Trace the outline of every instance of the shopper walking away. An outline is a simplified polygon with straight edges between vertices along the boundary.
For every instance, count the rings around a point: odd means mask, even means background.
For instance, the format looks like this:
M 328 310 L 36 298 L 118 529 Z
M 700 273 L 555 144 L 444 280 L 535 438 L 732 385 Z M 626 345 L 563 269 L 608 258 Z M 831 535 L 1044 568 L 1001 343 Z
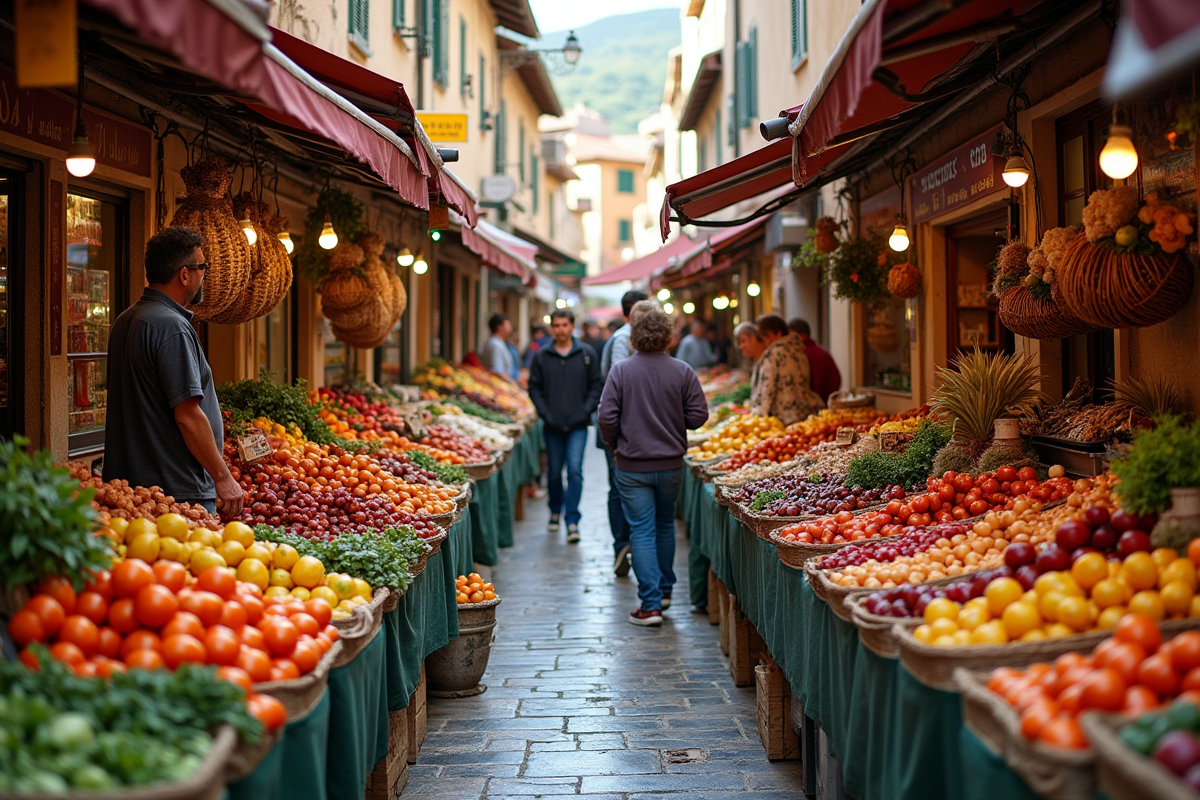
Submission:
M 590 420 L 597 407 L 603 385 L 600 376 L 600 360 L 592 348 L 574 337 L 574 316 L 570 310 L 555 310 L 551 315 L 552 344 L 537 351 L 532 362 L 529 378 L 529 394 L 543 423 L 548 465 L 547 483 L 551 516 L 548 530 L 557 532 L 561 519 L 565 515 L 569 543 L 579 542 L 580 501 L 582 490 L 584 449 Z M 568 478 L 565 493 L 561 476 L 565 467 Z
M 480 359 L 484 367 L 493 372 L 511 377 L 514 371 L 513 357 L 508 345 L 508 340 L 512 332 L 512 325 L 507 315 L 500 313 L 494 313 L 489 319 L 488 324 L 491 335 L 484 345 L 480 354 Z
M 789 329 L 800 338 L 810 365 L 811 389 L 827 404 L 830 395 L 840 390 L 841 384 L 841 374 L 830 352 L 812 339 L 809 323 L 804 319 L 797 317 L 788 322 Z
M 604 451 L 608 469 L 608 515 L 614 550 L 614 574 L 620 577 L 628 576 L 631 566 L 632 545 L 630 541 L 629 526 L 623 511 L 619 492 L 615 478 L 615 461 L 612 451 L 604 445 L 603 439 L 597 427 L 596 444 Z M 626 359 L 630 354 L 629 340 L 630 332 L 629 317 L 634 306 L 639 302 L 648 299 L 648 295 L 642 291 L 632 290 L 625 293 L 621 299 L 624 324 L 613 332 L 605 344 L 601 358 L 601 379 L 606 381 L 612 366 Z
M 758 338 L 765 347 L 753 374 L 750 404 L 751 413 L 761 416 L 775 416 L 787 426 L 803 419 L 824 407 L 824 402 L 810 388 L 809 363 L 803 347 L 798 337 L 792 336 L 783 318 L 774 314 L 765 314 L 756 319 Z
M 696 317 L 690 322 L 690 331 L 681 341 L 675 357 L 691 366 L 695 370 L 711 367 L 716 363 L 716 352 L 707 337 L 707 325 L 702 318 Z
M 198 504 L 228 520 L 241 516 L 244 493 L 223 459 L 224 428 L 211 371 L 186 305 L 202 302 L 206 270 L 202 235 L 188 227 L 168 227 L 148 240 L 144 257 L 148 285 L 141 298 L 114 321 L 109 340 L 107 389 L 109 404 L 105 436 L 104 481 L 123 479 L 136 486 L 158 486 L 177 501 Z
M 607 340 L 602 336 L 600 324 L 594 320 L 587 320 L 582 327 L 582 341 L 594 349 L 598 356 L 601 352 Z
M 687 430 L 698 428 L 708 420 L 708 407 L 698 379 L 690 368 L 665 353 L 672 336 L 670 319 L 655 302 L 642 300 L 632 310 L 630 344 L 637 353 L 613 367 L 606 382 L 599 414 L 599 427 L 605 443 L 616 455 L 616 481 L 631 534 L 634 570 L 637 576 L 640 607 L 631 612 L 629 622 L 639 625 L 662 625 L 662 610 L 669 607 L 675 579 L 674 564 L 675 547 L 674 508 L 683 477 L 683 457 L 687 447 Z

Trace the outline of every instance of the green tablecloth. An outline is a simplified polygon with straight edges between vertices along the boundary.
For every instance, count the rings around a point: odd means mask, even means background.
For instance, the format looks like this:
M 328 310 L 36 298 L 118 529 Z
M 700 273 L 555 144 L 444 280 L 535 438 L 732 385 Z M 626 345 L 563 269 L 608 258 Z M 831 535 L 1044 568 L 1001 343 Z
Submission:
M 288 724 L 280 741 L 249 776 L 228 786 L 228 797 L 234 800 L 326 800 L 326 756 L 328 744 L 331 702 L 327 691 L 322 699 L 310 714 L 302 719 Z
M 384 615 L 382 637 L 386 642 L 386 698 L 387 712 L 406 708 L 420 680 L 420 670 L 425 657 L 458 636 L 458 621 L 454 587 L 454 565 L 443 544 L 443 549 L 429 559 L 426 568 L 400 599 L 397 607 Z
M 501 521 L 498 517 L 500 505 L 500 478 L 498 472 L 487 479 L 475 482 L 471 499 L 468 508 L 470 516 L 472 543 L 472 562 L 494 567 L 499 562 L 498 551 L 501 534 Z M 511 515 L 508 524 L 511 536 Z
M 896 660 L 879 658 L 861 645 L 855 628 L 837 618 L 806 582 L 802 572 L 781 564 L 773 546 L 752 534 L 715 501 L 713 487 L 687 474 L 679 503 L 691 537 L 691 547 L 708 559 L 714 572 L 729 588 L 779 664 L 803 709 L 828 735 L 831 753 L 842 765 L 845 791 L 860 800 L 957 800 L 965 797 L 995 800 L 1026 800 L 1031 796 L 1025 784 L 963 727 L 959 695 L 927 688 L 908 673 Z
M 324 767 L 326 771 L 326 797 L 330 800 L 361 800 L 364 796 L 367 778 L 377 762 L 388 755 L 388 708 L 385 702 L 388 689 L 384 667 L 386 656 L 386 638 L 381 632 L 349 663 L 330 672 L 328 695 L 330 705 L 328 742 Z
M 447 560 L 451 563 L 455 576 L 460 574 L 467 575 L 473 571 L 473 560 L 472 522 L 469 509 L 465 509 L 459 521 L 449 529 L 449 537 L 442 547 L 443 554 L 449 549 L 449 556 Z

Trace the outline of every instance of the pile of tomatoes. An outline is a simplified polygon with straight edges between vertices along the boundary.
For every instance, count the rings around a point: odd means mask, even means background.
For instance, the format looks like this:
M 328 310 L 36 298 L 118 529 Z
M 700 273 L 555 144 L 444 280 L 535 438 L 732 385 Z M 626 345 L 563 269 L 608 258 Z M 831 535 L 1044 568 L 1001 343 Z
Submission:
M 212 566 L 193 579 L 182 564 L 161 559 L 152 565 L 137 559 L 126 559 L 99 573 L 78 594 L 66 579 L 50 578 L 43 582 L 28 603 L 9 620 L 8 633 L 21 650 L 20 660 L 35 669 L 38 663 L 32 645 L 47 645 L 50 655 L 84 677 L 106 676 L 131 668 L 174 670 L 186 662 L 218 666 L 218 676 L 244 687 L 252 700 L 254 683 L 293 680 L 314 670 L 339 636 L 331 622 L 332 608 L 324 599 L 301 600 L 292 596 L 264 597 L 258 586 L 237 580 L 228 570 Z M 271 701 L 261 700 L 258 705 L 273 708 Z
M 1003 667 L 992 672 L 986 686 L 1019 711 L 1023 736 L 1059 748 L 1085 749 L 1090 745 L 1077 719 L 1083 711 L 1144 712 L 1180 696 L 1200 704 L 1200 631 L 1187 631 L 1164 643 L 1160 629 L 1151 617 L 1130 613 L 1117 624 L 1113 637 L 1099 644 L 1090 655 L 1068 652 L 1051 664 L 1035 664 L 1022 670 Z
M 490 451 L 477 440 L 455 431 L 444 425 L 435 424 L 427 426 L 426 435 L 422 443 L 430 447 L 455 453 L 463 458 L 466 463 L 476 463 L 488 460 L 491 456 Z
M 782 435 L 767 439 L 737 452 L 719 466 L 722 471 L 737 469 L 747 464 L 767 462 L 780 463 L 793 460 L 821 442 L 832 440 L 832 434 L 823 436 L 819 435 L 810 436 L 800 432 L 789 432 Z

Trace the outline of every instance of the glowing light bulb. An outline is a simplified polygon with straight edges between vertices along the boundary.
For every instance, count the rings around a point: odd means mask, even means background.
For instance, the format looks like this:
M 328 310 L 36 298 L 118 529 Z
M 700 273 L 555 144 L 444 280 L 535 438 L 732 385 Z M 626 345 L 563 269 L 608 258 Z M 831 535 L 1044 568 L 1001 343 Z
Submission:
M 249 218 L 243 218 L 239 222 L 248 241 L 251 246 L 255 245 L 257 241 L 257 234 L 253 227 L 253 225 Z
M 1100 167 L 1107 176 L 1114 179 L 1124 179 L 1132 175 L 1138 165 L 1138 155 L 1131 138 L 1132 132 L 1128 126 L 1114 124 L 1109 129 L 1108 137 L 1105 145 L 1099 156 Z
M 905 216 L 903 214 L 898 215 L 895 227 L 889 238 L 888 244 L 891 249 L 898 252 L 902 252 L 908 249 L 910 245 L 910 241 L 906 226 Z
M 738 300 L 735 298 L 731 298 L 727 300 L 727 307 L 732 308 L 738 308 Z
M 758 297 L 761 292 L 761 288 L 759 284 L 752 282 L 747 287 L 746 291 L 748 296 L 753 297 Z
M 665 302 L 670 299 L 671 293 L 669 289 L 664 287 L 659 290 L 656 296 L 660 302 Z
M 416 258 L 406 246 L 397 253 L 396 259 L 399 266 L 404 267 L 409 267 L 413 265 Z
M 665 313 L 669 315 L 674 314 L 675 309 L 673 304 L 669 302 L 663 303 L 663 309 Z
M 292 240 L 288 231 L 281 231 L 278 235 L 278 239 L 282 244 L 287 254 L 292 254 L 294 250 L 294 243 Z
M 690 301 L 683 303 L 682 309 L 685 314 L 694 314 L 696 307 L 694 303 Z
M 550 324 L 552 320 L 550 314 L 549 316 L 548 314 L 543 316 L 543 322 L 546 324 Z
M 436 242 L 441 240 L 442 235 L 439 230 L 435 230 L 430 233 L 430 237 L 432 241 Z
M 1028 180 L 1032 171 L 1020 153 L 1014 153 L 1007 161 L 1002 173 L 1002 177 L 1005 183 L 1011 187 L 1016 188 L 1023 186 Z
M 324 249 L 330 250 L 337 246 L 338 242 L 338 237 L 333 227 L 330 217 L 327 212 L 323 227 L 318 239 L 319 246 Z
M 426 273 L 429 268 L 428 264 L 421 253 L 418 253 L 413 264 L 413 270 L 415 274 L 422 275 Z
M 566 299 L 561 298 L 557 298 L 555 304 L 557 309 L 563 309 L 567 307 Z
M 79 115 L 77 122 L 73 140 L 67 154 L 65 166 L 71 175 L 77 177 L 86 177 L 92 173 L 96 164 L 95 156 L 89 141 L 83 119 Z
M 730 299 L 724 296 L 717 296 L 712 299 L 712 305 L 715 310 L 723 310 L 730 307 Z

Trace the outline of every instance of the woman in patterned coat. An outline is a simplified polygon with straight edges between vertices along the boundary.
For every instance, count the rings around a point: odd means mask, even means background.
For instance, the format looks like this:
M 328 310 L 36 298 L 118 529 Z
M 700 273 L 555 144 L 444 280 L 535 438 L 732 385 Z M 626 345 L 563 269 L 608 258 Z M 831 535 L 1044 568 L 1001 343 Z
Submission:
M 787 426 L 803 419 L 825 407 L 820 397 L 811 388 L 809 361 L 799 337 L 791 336 L 785 320 L 777 314 L 761 315 L 756 321 L 759 337 L 765 347 L 752 375 L 751 413 L 761 416 L 775 416 Z

